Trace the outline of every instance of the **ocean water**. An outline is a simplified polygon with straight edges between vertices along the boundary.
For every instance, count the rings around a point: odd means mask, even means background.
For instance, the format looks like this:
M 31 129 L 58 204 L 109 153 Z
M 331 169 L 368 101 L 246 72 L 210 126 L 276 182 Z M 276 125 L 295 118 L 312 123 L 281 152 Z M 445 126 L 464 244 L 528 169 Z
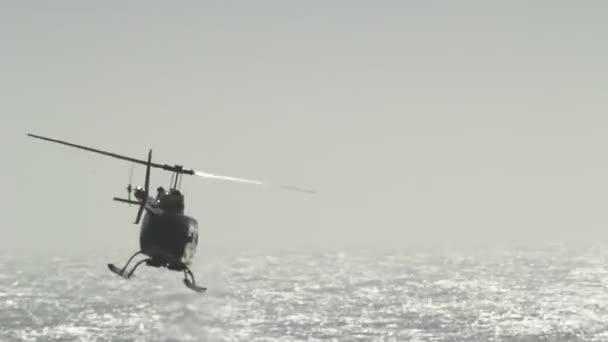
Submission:
M 572 249 L 555 246 L 541 249 L 499 249 L 475 252 L 463 251 L 381 253 L 377 252 L 322 253 L 292 252 L 209 252 L 198 256 L 193 267 L 199 283 L 209 288 L 206 294 L 197 294 L 183 286 L 181 273 L 147 267 L 140 268 L 133 279 L 125 280 L 109 272 L 106 267 L 107 261 L 122 265 L 130 253 L 82 253 L 66 256 L 59 252 L 27 257 L 4 253 L 0 255 L 0 341 L 608 341 L 608 253 L 600 247 Z

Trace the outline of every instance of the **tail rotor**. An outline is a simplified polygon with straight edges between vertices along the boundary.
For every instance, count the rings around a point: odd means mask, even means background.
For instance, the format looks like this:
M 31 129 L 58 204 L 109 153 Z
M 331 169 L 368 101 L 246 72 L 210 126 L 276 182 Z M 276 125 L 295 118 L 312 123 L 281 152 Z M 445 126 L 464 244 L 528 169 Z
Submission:
M 126 189 L 128 193 L 128 200 L 131 201 L 131 194 L 133 189 L 132 184 L 134 165 L 135 167 L 134 163 L 131 167 L 130 171 L 129 182 L 127 187 L 126 188 Z

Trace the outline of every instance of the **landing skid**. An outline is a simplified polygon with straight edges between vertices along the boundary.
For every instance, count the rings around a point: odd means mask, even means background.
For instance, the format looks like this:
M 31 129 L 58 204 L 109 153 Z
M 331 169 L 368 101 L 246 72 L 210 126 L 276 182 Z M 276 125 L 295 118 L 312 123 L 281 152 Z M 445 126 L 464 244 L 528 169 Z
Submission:
M 183 281 L 186 286 L 187 287 L 192 290 L 198 293 L 204 293 L 207 289 L 206 287 L 202 287 L 198 286 L 190 281 L 189 279 L 184 279 Z
M 194 276 L 190 269 L 186 267 L 183 271 L 184 273 L 184 277 L 183 281 L 186 286 L 187 287 L 192 290 L 198 293 L 204 293 L 207 289 L 204 287 L 197 286 L 196 283 Z
M 152 263 L 153 259 L 149 258 L 140 261 L 128 272 L 126 272 L 127 266 L 136 255 L 142 252 L 138 252 L 132 256 L 124 267 L 120 268 L 113 264 L 107 264 L 108 269 L 115 274 L 125 279 L 130 279 L 133 275 L 138 266 L 145 262 L 149 265 L 157 266 Z M 203 293 L 208 289 L 205 287 L 197 286 L 194 276 L 190 269 L 184 265 L 185 268 L 183 269 L 184 275 L 183 283 L 190 289 L 198 293 Z
M 113 264 L 107 264 L 107 266 L 111 272 L 112 272 L 126 279 L 128 279 L 128 277 L 122 273 L 122 270 Z

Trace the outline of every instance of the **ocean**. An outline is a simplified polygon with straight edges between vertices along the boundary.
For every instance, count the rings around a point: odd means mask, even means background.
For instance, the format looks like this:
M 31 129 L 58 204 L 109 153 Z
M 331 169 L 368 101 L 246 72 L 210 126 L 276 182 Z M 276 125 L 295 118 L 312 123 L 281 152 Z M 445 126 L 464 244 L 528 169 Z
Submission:
M 608 251 L 599 247 L 569 248 L 551 246 L 544 248 L 507 248 L 472 251 L 460 250 L 384 252 L 226 251 L 199 253 L 193 266 L 198 283 L 209 288 L 205 294 L 198 294 L 183 286 L 181 273 L 142 266 L 131 280 L 125 280 L 111 273 L 105 266 L 109 261 L 121 266 L 131 254 L 124 252 L 64 254 L 60 252 L 33 255 L 0 254 L 0 341 L 442 341 L 608 341 Z

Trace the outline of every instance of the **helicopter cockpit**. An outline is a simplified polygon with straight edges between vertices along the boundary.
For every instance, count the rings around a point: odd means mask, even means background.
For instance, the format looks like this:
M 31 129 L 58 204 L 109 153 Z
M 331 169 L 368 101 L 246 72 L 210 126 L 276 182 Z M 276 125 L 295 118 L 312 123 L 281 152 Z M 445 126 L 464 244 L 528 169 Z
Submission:
M 183 194 L 177 189 L 172 189 L 168 192 L 163 189 L 165 188 L 159 187 L 157 190 L 157 195 L 156 200 L 159 207 L 160 208 L 168 212 L 178 214 L 183 214 L 185 209 L 185 202 Z
M 141 201 L 146 201 L 153 207 L 160 209 L 165 212 L 171 214 L 184 214 L 185 206 L 185 200 L 183 194 L 179 190 L 175 189 L 171 189 L 167 191 L 162 187 L 157 188 L 157 193 L 155 199 L 150 198 L 146 199 L 146 195 L 145 191 L 141 187 L 137 187 L 134 192 L 135 197 Z

